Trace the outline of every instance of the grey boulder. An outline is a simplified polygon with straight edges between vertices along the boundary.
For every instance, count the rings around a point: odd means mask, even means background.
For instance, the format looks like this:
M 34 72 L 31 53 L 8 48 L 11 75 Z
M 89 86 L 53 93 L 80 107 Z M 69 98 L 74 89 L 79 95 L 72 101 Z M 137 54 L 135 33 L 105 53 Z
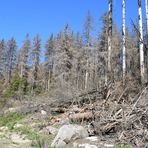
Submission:
M 74 141 L 74 140 L 88 137 L 88 133 L 86 129 L 83 127 L 79 125 L 66 125 L 62 126 L 59 130 L 59 131 L 57 135 L 53 141 L 51 145 L 52 147 L 61 148 L 65 147 L 68 144 L 72 141 Z

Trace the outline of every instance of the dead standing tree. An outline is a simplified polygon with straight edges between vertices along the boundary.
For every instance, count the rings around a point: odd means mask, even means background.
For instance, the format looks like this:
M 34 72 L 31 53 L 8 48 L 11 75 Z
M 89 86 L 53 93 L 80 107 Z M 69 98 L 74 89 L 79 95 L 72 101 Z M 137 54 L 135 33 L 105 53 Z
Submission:
M 125 8 L 125 0 L 122 0 L 122 70 L 123 80 L 123 84 L 125 84 L 125 80 L 126 70 L 126 29 L 125 25 L 126 21 Z
M 113 1 L 111 0 L 109 0 L 109 5 L 108 20 L 108 80 L 110 81 L 112 77 L 112 75 L 111 70 L 112 72 L 111 63 L 111 59 L 112 45 L 112 40 L 111 42 L 112 34 L 112 13 L 113 9 L 112 11 Z
M 140 41 L 139 45 L 140 53 L 140 65 L 141 79 L 141 83 L 143 84 L 145 80 L 144 81 L 145 75 L 144 77 L 145 72 L 144 63 L 144 51 L 143 36 L 143 32 L 142 17 L 142 5 L 141 0 L 138 0 L 138 14 L 139 26 L 140 36 L 139 34 L 140 38 L 139 37 Z

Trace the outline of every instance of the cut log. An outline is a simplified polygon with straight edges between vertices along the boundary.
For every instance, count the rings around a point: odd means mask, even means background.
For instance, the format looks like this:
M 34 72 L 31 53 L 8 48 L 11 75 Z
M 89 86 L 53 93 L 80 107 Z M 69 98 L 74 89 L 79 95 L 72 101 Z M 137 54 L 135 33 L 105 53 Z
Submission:
M 85 121 L 86 120 L 87 121 L 93 119 L 93 115 L 92 112 L 87 112 L 83 113 L 71 114 L 70 113 L 69 118 L 72 122 L 73 121 L 78 121 L 76 122 L 81 121 Z
M 62 108 L 52 108 L 49 110 L 53 113 L 65 113 L 67 110 L 68 109 Z

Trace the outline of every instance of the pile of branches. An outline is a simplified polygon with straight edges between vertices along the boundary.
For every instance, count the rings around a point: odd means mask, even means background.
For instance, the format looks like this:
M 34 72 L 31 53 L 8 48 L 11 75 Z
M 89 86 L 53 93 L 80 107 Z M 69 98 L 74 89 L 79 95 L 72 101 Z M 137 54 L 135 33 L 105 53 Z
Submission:
M 120 85 L 116 85 L 112 89 L 107 96 L 108 97 L 104 100 L 95 102 L 95 107 L 93 112 L 94 114 L 92 115 L 96 118 L 92 124 L 95 134 L 105 136 L 113 135 L 116 140 L 117 143 L 130 144 L 135 145 L 138 147 L 144 147 L 148 146 L 148 87 L 140 88 L 136 88 L 131 85 L 132 86 L 123 87 Z
M 107 88 L 103 89 L 101 94 L 99 90 L 80 95 L 80 103 L 78 97 L 76 102 L 71 102 L 72 100 L 68 102 L 69 105 L 66 105 L 65 101 L 65 107 L 61 106 L 56 109 L 56 111 L 59 111 L 67 116 L 69 120 L 75 122 L 89 125 L 88 129 L 91 135 L 95 134 L 101 137 L 105 140 L 108 138 L 118 144 L 130 144 L 137 147 L 148 147 L 148 87 L 142 87 L 136 82 L 129 82 L 128 86 L 124 86 L 120 83 L 112 84 Z M 102 94 L 102 98 L 95 96 Z M 59 110 L 60 107 L 63 110 Z M 92 99 L 97 98 L 99 99 Z M 82 100 L 83 97 L 83 102 Z M 55 107 L 54 110 L 55 111 Z

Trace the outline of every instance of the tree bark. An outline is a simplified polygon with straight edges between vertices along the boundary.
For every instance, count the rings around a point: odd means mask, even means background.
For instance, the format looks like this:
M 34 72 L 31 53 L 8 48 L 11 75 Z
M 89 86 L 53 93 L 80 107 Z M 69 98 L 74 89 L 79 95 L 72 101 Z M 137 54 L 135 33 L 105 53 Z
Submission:
M 110 78 L 112 74 L 111 73 L 111 59 L 112 45 L 112 40 L 111 42 L 112 34 L 112 0 L 109 0 L 109 7 L 108 22 L 108 80 Z
M 123 72 L 122 70 L 123 74 L 122 72 L 123 78 L 123 84 L 125 84 L 126 70 L 126 29 L 125 25 L 126 21 L 125 8 L 125 0 L 122 0 L 122 68 Z
M 146 49 L 147 47 L 146 51 L 147 57 L 146 56 L 147 68 L 147 83 L 148 81 L 148 0 L 145 0 L 145 4 L 146 14 Z
M 88 86 L 88 58 L 87 61 L 86 67 L 85 80 L 85 90 L 87 90 Z
M 144 81 L 144 72 L 145 74 L 144 65 L 144 52 L 143 37 L 143 31 L 142 16 L 142 7 L 141 0 L 138 0 L 138 12 L 139 26 L 140 33 L 139 38 L 140 44 L 139 42 L 140 56 L 140 66 L 141 78 L 141 82 L 143 85 Z
M 148 0 L 145 0 L 145 4 L 146 12 L 146 29 L 148 35 Z

